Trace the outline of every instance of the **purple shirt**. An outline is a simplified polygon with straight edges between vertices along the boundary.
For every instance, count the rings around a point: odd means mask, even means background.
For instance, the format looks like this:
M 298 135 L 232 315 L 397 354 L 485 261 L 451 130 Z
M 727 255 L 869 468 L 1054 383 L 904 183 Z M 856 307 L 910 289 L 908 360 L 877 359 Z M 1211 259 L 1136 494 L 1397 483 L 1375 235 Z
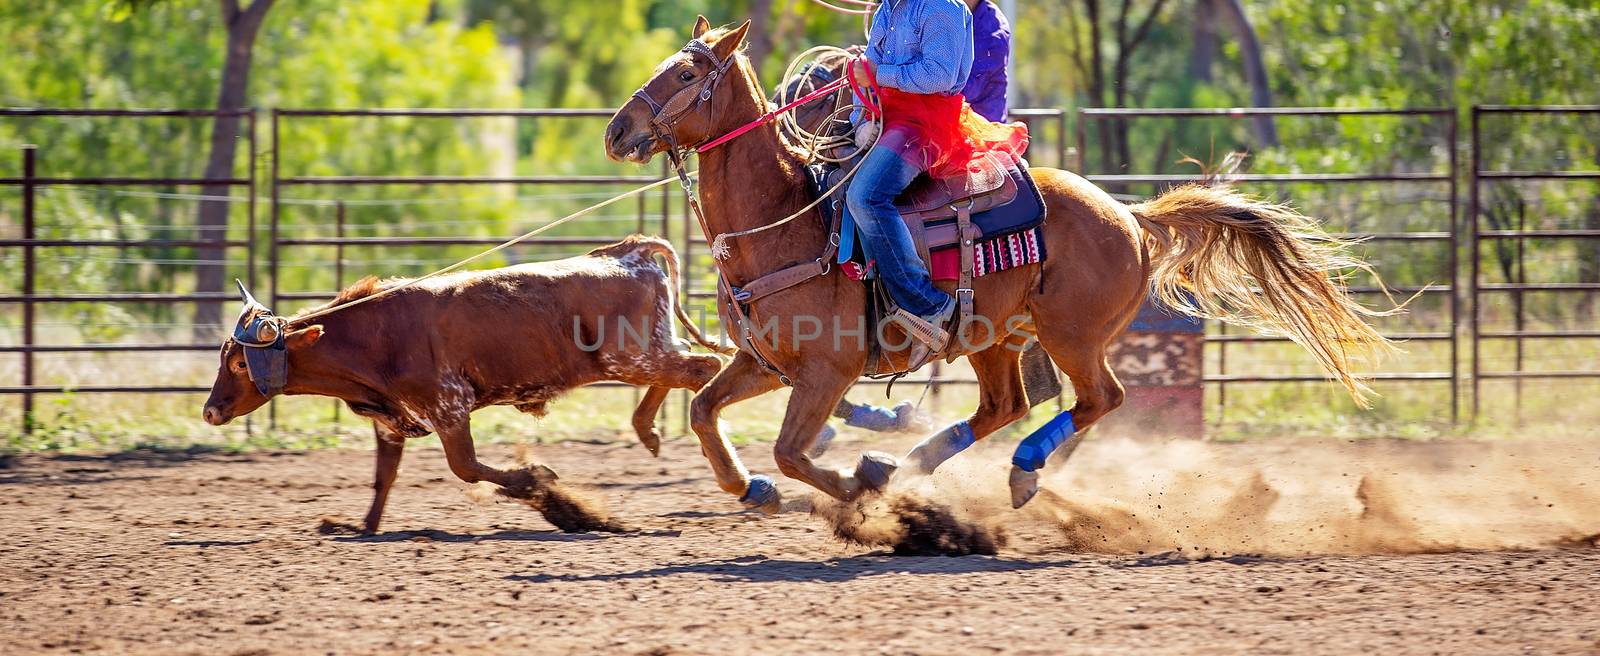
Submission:
M 994 122 L 1004 122 L 1007 108 L 1007 64 L 1010 54 L 1011 29 L 1007 20 L 996 5 L 990 0 L 982 0 L 972 11 L 974 34 L 974 60 L 969 76 L 962 93 L 975 112 Z

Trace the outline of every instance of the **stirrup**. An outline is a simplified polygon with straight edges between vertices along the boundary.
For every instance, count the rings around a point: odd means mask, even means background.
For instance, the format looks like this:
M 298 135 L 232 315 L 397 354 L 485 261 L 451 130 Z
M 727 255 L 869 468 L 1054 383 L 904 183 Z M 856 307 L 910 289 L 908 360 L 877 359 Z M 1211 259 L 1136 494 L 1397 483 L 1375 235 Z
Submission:
M 891 315 L 891 320 L 899 323 L 909 336 L 919 345 L 929 349 L 934 352 L 942 352 L 950 341 L 950 333 L 941 326 L 936 325 L 917 315 L 902 308 L 896 308 Z
M 939 354 L 945 351 L 951 340 L 951 333 L 940 326 L 935 325 L 919 316 L 902 308 L 897 308 L 890 316 L 891 320 L 898 323 L 913 341 L 906 371 L 913 371 L 919 369 Z

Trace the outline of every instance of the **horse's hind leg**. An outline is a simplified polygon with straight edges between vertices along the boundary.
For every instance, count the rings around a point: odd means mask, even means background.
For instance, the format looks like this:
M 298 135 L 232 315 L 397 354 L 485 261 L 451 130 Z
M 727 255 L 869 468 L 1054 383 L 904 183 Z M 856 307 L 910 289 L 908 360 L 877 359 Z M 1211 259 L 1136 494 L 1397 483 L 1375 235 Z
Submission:
M 376 461 L 373 500 L 363 523 L 362 534 L 371 535 L 377 533 L 386 504 L 389 493 L 396 478 L 404 447 L 404 438 L 393 434 L 374 422 L 374 429 L 376 441 Z
M 969 356 L 968 360 L 975 372 L 980 392 L 980 404 L 969 419 L 948 426 L 916 445 L 903 460 L 916 474 L 931 474 L 941 464 L 977 441 L 1025 416 L 1028 410 L 1028 402 L 1022 385 L 1019 366 L 1020 345 L 1014 342 L 1002 342 Z
M 691 401 L 690 414 L 691 426 L 701 443 L 703 453 L 709 462 L 720 488 L 729 494 L 740 495 L 742 504 L 771 513 L 779 509 L 781 499 L 770 478 L 763 476 L 750 477 L 731 445 L 721 433 L 717 424 L 720 413 L 727 406 L 779 388 L 783 385 L 775 376 L 763 370 L 753 358 L 741 350 L 731 363 L 713 378 Z
M 1122 404 L 1125 390 L 1109 366 L 1105 356 L 1106 344 L 1104 338 L 1078 340 L 1069 335 L 1050 332 L 1047 324 L 1041 323 L 1039 337 L 1048 352 L 1072 383 L 1076 398 L 1073 407 L 1050 421 L 1022 440 L 1014 454 L 1010 480 L 1013 505 L 1020 508 L 1037 492 L 1038 470 L 1044 466 L 1049 456 L 1079 433 Z

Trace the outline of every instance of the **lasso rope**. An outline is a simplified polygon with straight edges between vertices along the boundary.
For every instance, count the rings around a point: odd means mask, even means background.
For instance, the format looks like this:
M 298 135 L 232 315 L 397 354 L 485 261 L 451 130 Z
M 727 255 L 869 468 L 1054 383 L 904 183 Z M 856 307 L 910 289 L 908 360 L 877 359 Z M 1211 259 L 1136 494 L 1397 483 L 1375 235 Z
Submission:
M 815 3 L 840 13 L 868 15 L 874 12 L 878 3 L 861 0 L 811 0 Z M 855 5 L 860 8 L 843 7 L 833 4 L 833 2 L 837 2 L 850 5 Z
M 839 181 L 801 209 L 778 221 L 742 231 L 721 233 L 714 238 L 710 251 L 715 260 L 726 260 L 731 254 L 731 247 L 727 240 L 759 233 L 784 225 L 810 212 L 841 189 L 845 188 L 860 166 L 850 168 Z M 814 52 L 841 52 L 849 55 L 847 51 L 831 46 L 818 46 L 806 50 L 793 60 L 786 71 L 785 80 L 792 79 L 794 70 Z M 882 130 L 882 113 L 869 111 L 866 113 L 867 123 L 876 126 L 871 143 L 867 147 L 867 154 L 875 149 Z M 809 139 L 815 147 L 819 134 L 803 130 L 791 112 L 782 115 L 782 120 L 791 125 L 802 139 Z M 870 79 L 861 84 L 850 74 L 848 87 L 856 94 L 864 93 L 862 87 L 871 87 L 873 83 Z M 823 157 L 819 152 L 812 150 L 811 157 L 832 162 L 840 162 L 853 158 L 854 154 L 840 158 Z M 854 144 L 853 132 L 862 128 L 858 125 L 853 127 L 851 133 L 832 139 L 840 139 L 845 142 L 836 145 Z M 828 126 L 841 111 L 855 109 L 852 105 L 833 110 L 823 124 Z M 779 91 L 779 102 L 783 104 L 787 97 L 787 84 Z M 811 79 L 807 68 L 807 80 Z
M 850 159 L 823 154 L 854 143 L 851 134 L 837 135 L 828 135 L 828 127 L 834 124 L 840 114 L 854 109 L 852 104 L 831 111 L 819 127 L 820 132 L 811 132 L 803 127 L 795 113 L 784 114 L 781 118 L 781 124 L 789 133 L 794 135 L 805 145 L 808 156 L 813 159 L 838 163 Z M 790 62 L 782 79 L 786 81 L 794 79 L 801 64 L 809 61 L 802 72 L 796 94 L 806 95 L 816 87 L 812 73 L 820 65 L 818 60 L 827 55 L 852 56 L 847 50 L 833 46 L 823 45 L 809 48 Z M 778 91 L 778 104 L 791 103 L 789 84 L 783 84 Z
M 321 309 L 310 313 L 292 317 L 289 321 L 296 322 L 307 321 L 384 297 L 427 280 L 452 272 L 466 265 L 506 249 L 558 226 L 620 201 L 637 195 L 677 180 L 675 177 L 662 179 L 626 192 L 587 207 L 517 236 L 498 245 L 426 275 L 408 280 L 400 284 L 350 302 Z M 687 174 L 697 176 L 698 170 Z

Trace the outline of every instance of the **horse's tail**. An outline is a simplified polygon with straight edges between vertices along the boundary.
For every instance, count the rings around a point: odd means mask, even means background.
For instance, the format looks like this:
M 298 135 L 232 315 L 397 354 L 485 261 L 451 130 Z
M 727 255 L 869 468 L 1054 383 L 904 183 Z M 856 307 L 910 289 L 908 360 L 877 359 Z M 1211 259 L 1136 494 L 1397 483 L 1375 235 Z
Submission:
M 1191 185 L 1176 188 L 1152 200 L 1129 207 L 1147 234 L 1152 256 L 1152 287 L 1159 301 L 1188 314 L 1245 325 L 1267 333 L 1286 336 L 1307 349 L 1330 376 L 1339 380 L 1362 407 L 1371 407 L 1366 397 L 1371 391 L 1362 378 L 1351 372 L 1349 350 L 1367 352 L 1376 358 L 1396 349 L 1366 321 L 1367 317 L 1391 315 L 1402 310 L 1375 311 L 1358 304 L 1349 295 L 1344 281 L 1349 271 L 1372 271 L 1367 264 L 1347 253 L 1349 244 L 1330 237 L 1313 220 L 1288 207 L 1251 198 L 1225 187 Z
M 680 280 L 678 255 L 670 243 L 660 238 L 640 236 L 629 238 L 637 245 L 643 247 L 648 257 L 652 259 L 659 254 L 664 261 L 668 288 L 669 302 L 675 315 L 695 342 L 701 346 L 720 354 L 729 355 L 736 353 L 736 349 L 715 343 L 705 337 L 683 308 L 677 292 Z

